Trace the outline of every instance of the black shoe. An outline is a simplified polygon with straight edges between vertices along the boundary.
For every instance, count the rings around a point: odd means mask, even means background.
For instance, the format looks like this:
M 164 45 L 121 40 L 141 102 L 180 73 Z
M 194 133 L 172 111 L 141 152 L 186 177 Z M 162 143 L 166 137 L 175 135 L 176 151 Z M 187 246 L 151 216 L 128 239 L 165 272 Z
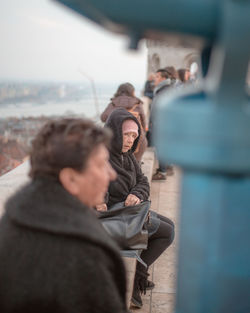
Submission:
M 138 308 L 141 308 L 143 305 L 141 297 L 141 294 L 144 290 L 144 295 L 147 289 L 142 287 L 146 284 L 144 284 L 144 280 L 145 282 L 147 278 L 147 273 L 146 275 L 143 271 L 139 271 L 137 268 L 135 275 L 133 291 L 131 301 L 131 306 Z
M 149 280 L 147 280 L 146 286 L 146 290 L 152 290 L 155 286 L 154 282 L 153 282 Z
M 138 289 L 136 293 L 134 292 L 131 299 L 131 306 L 138 308 L 141 308 L 143 305 L 139 289 Z
M 166 175 L 168 176 L 170 176 L 174 175 L 174 169 L 172 165 L 170 165 L 166 167 Z
M 157 173 L 153 174 L 152 179 L 153 181 L 162 180 L 166 180 L 167 179 L 166 176 L 167 174 L 162 172 L 158 172 L 160 171 L 156 172 Z

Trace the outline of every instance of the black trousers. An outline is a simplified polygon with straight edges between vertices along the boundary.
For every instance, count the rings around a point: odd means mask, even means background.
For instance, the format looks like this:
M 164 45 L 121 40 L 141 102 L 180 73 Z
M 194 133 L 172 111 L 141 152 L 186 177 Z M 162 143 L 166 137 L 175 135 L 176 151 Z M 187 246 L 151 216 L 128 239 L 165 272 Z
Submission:
M 155 260 L 170 246 L 174 239 L 174 223 L 168 218 L 159 214 L 157 214 L 157 215 L 160 220 L 160 224 L 158 229 L 153 235 L 149 237 L 148 242 L 148 247 L 147 249 L 142 251 L 141 256 L 142 260 L 147 264 L 147 267 L 154 263 Z M 137 269 L 141 271 L 143 271 L 147 270 L 141 263 L 137 262 Z

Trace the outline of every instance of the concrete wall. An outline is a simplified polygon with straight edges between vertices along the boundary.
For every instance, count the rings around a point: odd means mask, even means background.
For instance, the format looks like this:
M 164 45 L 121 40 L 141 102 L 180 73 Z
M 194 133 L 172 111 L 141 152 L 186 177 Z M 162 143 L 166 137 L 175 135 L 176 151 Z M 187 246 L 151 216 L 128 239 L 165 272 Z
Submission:
M 147 42 L 148 52 L 148 73 L 153 72 L 160 68 L 168 66 L 173 66 L 177 69 L 182 68 L 190 68 L 190 65 L 194 62 L 200 63 L 200 53 L 199 49 L 195 48 L 191 48 L 187 46 L 182 42 L 177 39 L 176 39 L 175 43 L 172 39 L 170 43 L 164 42 L 160 42 L 148 40 Z

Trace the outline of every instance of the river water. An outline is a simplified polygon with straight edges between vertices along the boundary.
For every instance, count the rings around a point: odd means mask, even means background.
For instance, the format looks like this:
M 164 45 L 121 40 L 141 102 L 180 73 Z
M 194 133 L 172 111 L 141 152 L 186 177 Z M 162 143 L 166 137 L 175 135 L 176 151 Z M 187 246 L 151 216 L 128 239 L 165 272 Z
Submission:
M 27 117 L 50 116 L 80 115 L 90 118 L 97 118 L 102 112 L 110 101 L 110 95 L 103 95 L 100 97 L 98 97 L 98 103 L 93 99 L 89 98 L 77 101 L 65 102 L 50 102 L 41 104 L 27 103 L 8 104 L 0 106 L 0 118 L 7 118 L 14 117 L 18 118 Z

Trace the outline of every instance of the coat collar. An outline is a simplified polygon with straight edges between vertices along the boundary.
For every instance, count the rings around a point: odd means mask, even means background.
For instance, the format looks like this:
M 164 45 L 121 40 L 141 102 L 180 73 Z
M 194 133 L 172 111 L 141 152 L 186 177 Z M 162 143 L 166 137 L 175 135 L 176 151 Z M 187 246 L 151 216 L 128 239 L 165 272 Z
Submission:
M 171 85 L 172 83 L 171 79 L 169 78 L 167 79 L 166 79 L 162 81 L 155 87 L 154 91 L 154 95 L 158 94 L 160 91 L 166 87 Z

